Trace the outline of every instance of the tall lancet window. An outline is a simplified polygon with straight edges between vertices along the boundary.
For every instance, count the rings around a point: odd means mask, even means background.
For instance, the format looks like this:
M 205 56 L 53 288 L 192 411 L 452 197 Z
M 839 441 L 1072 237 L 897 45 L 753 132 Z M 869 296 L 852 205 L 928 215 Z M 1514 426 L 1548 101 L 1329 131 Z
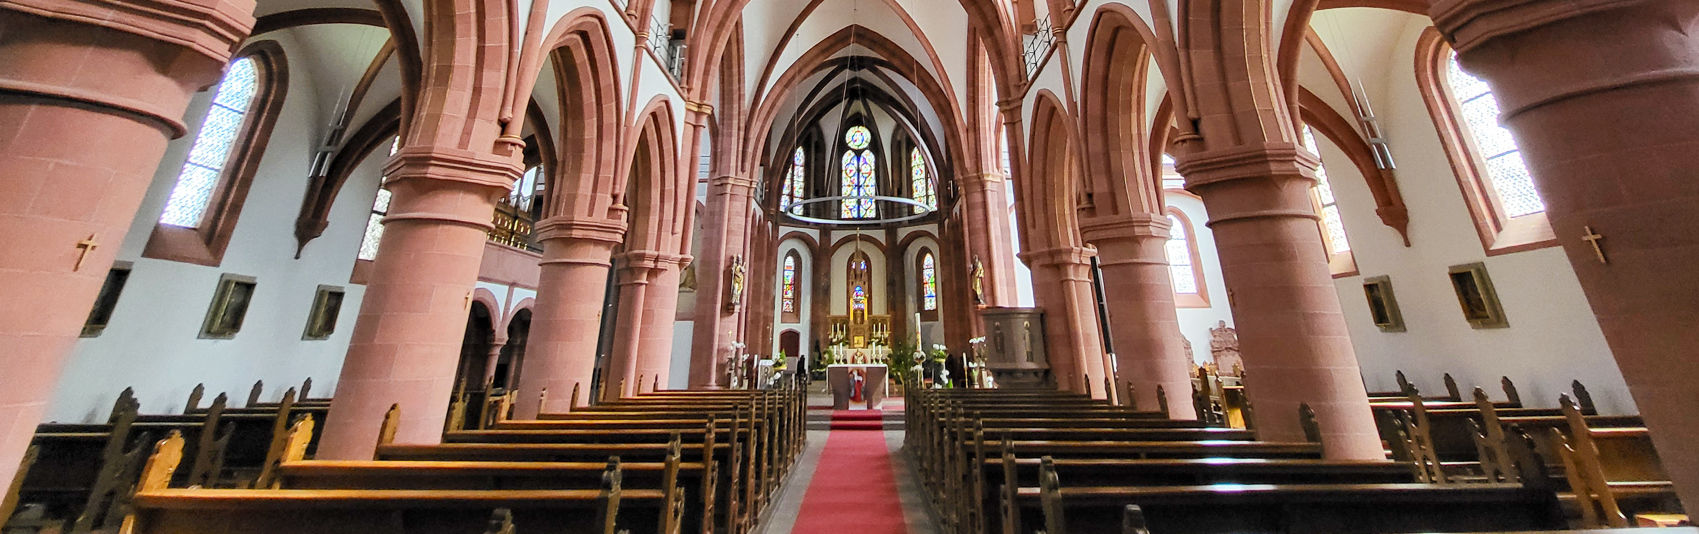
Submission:
M 864 198 L 847 198 L 841 201 L 840 217 L 844 219 L 871 219 L 877 217 L 876 203 L 872 198 L 877 194 L 876 157 L 869 148 L 872 140 L 872 132 L 864 126 L 855 126 L 848 129 L 845 134 L 846 150 L 842 159 L 843 168 L 840 194 L 845 197 L 866 197 Z
M 800 215 L 802 211 L 802 206 L 797 204 L 806 198 L 805 193 L 806 161 L 804 148 L 797 147 L 793 154 L 788 172 L 783 184 L 780 209 L 785 210 L 794 215 Z
M 1318 182 L 1314 189 L 1315 199 L 1321 218 L 1321 222 L 1327 248 L 1330 255 L 1349 252 L 1350 248 L 1338 206 L 1329 181 L 1324 165 L 1318 165 L 1316 172 Z M 1310 126 L 1304 124 L 1302 136 L 1305 148 L 1320 157 L 1319 145 Z
M 797 313 L 797 256 L 793 250 L 784 258 L 781 277 L 781 286 L 782 312 L 788 316 Z
M 380 184 L 366 227 L 364 236 L 356 259 L 370 261 L 375 260 L 384 229 L 383 220 L 389 209 L 391 197 L 391 193 L 387 188 L 387 184 Z M 399 149 L 399 135 L 393 139 L 388 151 L 388 156 L 393 157 Z M 387 183 L 387 175 L 383 181 Z
M 1488 83 L 1463 70 L 1453 52 L 1449 59 L 1445 78 L 1452 97 L 1456 100 L 1462 124 L 1472 146 L 1483 161 L 1496 204 L 1505 218 L 1514 218 L 1544 212 L 1545 207 L 1535 187 L 1513 134 L 1499 123 L 1501 109 Z
M 194 229 L 201 225 L 219 187 L 232 154 L 240 149 L 239 142 L 247 125 L 249 113 L 258 95 L 259 69 L 255 59 L 248 55 L 232 62 L 216 91 L 212 106 L 203 122 L 159 221 L 163 224 Z
M 935 258 L 929 250 L 923 253 L 921 262 L 922 302 L 922 309 L 926 311 L 935 311 L 938 306 L 938 283 L 936 275 Z
M 914 206 L 914 212 L 918 214 L 937 207 L 936 189 L 929 177 L 926 165 L 926 160 L 919 148 L 913 148 L 910 155 L 911 187 L 913 199 L 928 208 L 923 208 L 919 206 Z
M 866 253 L 858 251 L 851 255 L 847 268 L 848 293 L 847 300 L 852 323 L 860 324 L 866 322 L 871 306 L 871 292 L 872 283 L 869 258 Z

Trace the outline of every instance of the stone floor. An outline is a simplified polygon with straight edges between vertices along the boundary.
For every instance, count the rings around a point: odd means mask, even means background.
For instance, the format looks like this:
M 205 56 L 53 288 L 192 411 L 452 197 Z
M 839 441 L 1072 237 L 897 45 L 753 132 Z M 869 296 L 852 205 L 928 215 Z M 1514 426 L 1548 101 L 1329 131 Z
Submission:
M 832 411 L 825 409 L 813 409 L 809 415 L 808 443 L 797 466 L 784 484 L 755 534 L 790 534 L 798 519 L 804 498 L 812 480 L 830 431 L 826 427 Z M 901 398 L 887 400 L 885 419 L 885 442 L 890 451 L 892 468 L 896 470 L 897 493 L 900 497 L 908 534 L 934 534 L 938 532 L 937 522 L 927 506 L 920 482 L 910 458 L 902 451 L 903 439 L 902 413 L 891 409 L 901 406 Z M 830 396 L 822 384 L 817 383 L 810 391 L 810 407 L 830 407 Z

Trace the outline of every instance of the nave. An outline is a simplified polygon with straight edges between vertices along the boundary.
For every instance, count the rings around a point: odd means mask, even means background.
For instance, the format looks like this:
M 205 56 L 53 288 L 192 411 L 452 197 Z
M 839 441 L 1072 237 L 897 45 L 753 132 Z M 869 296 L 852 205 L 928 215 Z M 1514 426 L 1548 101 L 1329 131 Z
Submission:
M 181 416 L 142 415 L 132 391 L 123 391 L 107 424 L 42 425 L 20 483 L 7 495 L 5 532 L 238 533 L 551 533 L 680 532 L 830 533 L 848 528 L 869 533 L 960 533 L 1520 532 L 1588 527 L 1670 526 L 1687 522 L 1639 417 L 1599 415 L 1579 380 L 1557 410 L 1525 407 L 1508 377 L 1493 396 L 1477 386 L 1467 402 L 1449 376 L 1442 394 L 1426 395 L 1399 376 L 1402 392 L 1378 393 L 1373 405 L 1388 447 L 1380 460 L 1331 460 L 1314 411 L 1304 405 L 1297 414 L 1306 439 L 1287 442 L 1258 435 L 1239 386 L 1201 367 L 1190 400 L 1203 419 L 1175 420 L 1166 394 L 1156 407 L 1139 407 L 1129 385 L 1114 400 L 1040 389 L 915 388 L 883 400 L 789 377 L 774 389 L 704 391 L 636 390 L 582 406 L 575 395 L 567 412 L 513 420 L 513 398 L 498 395 L 469 428 L 453 423 L 435 446 L 394 443 L 398 406 L 383 418 L 372 460 L 314 460 L 328 399 L 310 397 L 311 382 L 276 393 L 257 382 L 240 408 L 221 392 L 207 407 L 198 388 Z M 836 410 L 840 395 L 867 404 Z

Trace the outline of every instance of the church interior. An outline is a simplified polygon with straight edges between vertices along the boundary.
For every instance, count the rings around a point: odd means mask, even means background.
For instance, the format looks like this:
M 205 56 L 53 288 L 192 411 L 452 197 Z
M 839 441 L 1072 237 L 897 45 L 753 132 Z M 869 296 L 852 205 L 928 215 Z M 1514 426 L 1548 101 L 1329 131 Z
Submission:
M 0 411 L 0 534 L 1033 533 L 1610 532 L 1647 526 L 1697 534 L 1683 507 L 1699 499 L 1699 336 L 1699 1 L 1654 0 L 0 0 Z

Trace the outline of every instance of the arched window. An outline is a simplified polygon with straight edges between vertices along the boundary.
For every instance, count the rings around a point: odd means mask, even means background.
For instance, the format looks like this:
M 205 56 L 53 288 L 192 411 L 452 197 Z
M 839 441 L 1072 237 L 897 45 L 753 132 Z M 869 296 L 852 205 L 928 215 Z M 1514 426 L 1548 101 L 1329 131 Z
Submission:
M 784 258 L 781 275 L 781 309 L 786 319 L 794 321 L 798 312 L 797 269 L 798 257 L 795 251 L 791 251 Z
M 935 311 L 938 307 L 938 283 L 936 275 L 935 259 L 931 251 L 925 251 L 922 256 L 921 263 L 921 283 L 922 309 L 926 311 Z
M 864 198 L 847 198 L 841 201 L 840 217 L 846 219 L 871 219 L 877 217 L 876 202 L 871 198 L 877 195 L 876 158 L 873 151 L 869 150 L 872 139 L 871 131 L 863 126 L 855 126 L 848 129 L 845 134 L 846 150 L 842 158 L 842 176 L 841 195 L 847 197 L 866 197 Z
M 805 152 L 803 148 L 799 147 L 794 150 L 789 170 L 783 185 L 780 209 L 795 215 L 800 215 L 802 211 L 802 206 L 796 204 L 805 199 L 805 185 L 806 169 Z
M 160 220 L 162 224 L 191 228 L 201 226 L 215 190 L 218 186 L 236 146 L 258 91 L 259 75 L 255 58 L 243 57 L 232 62 L 216 90 L 212 106 L 205 118 L 170 196 Z
M 376 257 L 384 228 L 382 219 L 387 215 L 391 198 L 391 193 L 387 188 L 387 184 L 380 184 L 366 227 L 363 239 L 357 256 L 357 260 L 373 261 Z M 388 156 L 393 157 L 399 148 L 399 136 L 395 136 L 388 151 Z
M 1472 146 L 1484 161 L 1490 184 L 1505 217 L 1513 218 L 1544 212 L 1545 207 L 1536 190 L 1517 143 L 1511 132 L 1499 123 L 1500 109 L 1492 90 L 1486 83 L 1463 70 L 1453 51 L 1447 62 L 1446 80 L 1453 99 L 1457 102 L 1464 127 Z
M 1455 54 L 1437 32 L 1429 28 L 1418 44 L 1417 79 L 1483 245 L 1489 255 L 1553 246 L 1557 244 L 1540 197 L 1513 134 L 1499 123 L 1501 111 L 1491 88 L 1487 83 L 1463 70 Z
M 866 323 L 871 309 L 871 293 L 872 282 L 869 258 L 865 252 L 857 251 L 850 256 L 847 268 L 846 279 L 848 283 L 848 290 L 847 299 L 850 318 L 852 323 L 859 324 Z
M 213 92 L 211 104 L 200 124 L 153 232 L 143 252 L 143 256 L 217 266 L 233 232 L 248 189 L 257 170 L 271 128 L 280 109 L 287 82 L 281 49 L 272 41 L 260 41 L 235 57 Z
M 1330 255 L 1350 252 L 1350 247 L 1336 201 L 1324 165 L 1318 165 L 1316 172 L 1318 182 L 1314 189 L 1314 197 L 1321 220 L 1324 242 Z M 1312 128 L 1306 124 L 1302 132 L 1305 148 L 1320 158 L 1320 149 Z
M 535 218 L 535 209 L 541 207 L 534 202 L 544 187 L 545 176 L 541 166 L 532 166 L 526 171 L 515 185 L 506 200 L 507 205 L 513 207 L 518 211 L 531 214 Z
M 911 188 L 913 199 L 928 207 L 924 208 L 918 206 L 914 206 L 914 212 L 918 214 L 937 207 L 936 189 L 928 174 L 925 157 L 918 147 L 911 149 L 910 160 Z
M 1167 215 L 1170 225 L 1170 235 L 1165 247 L 1177 307 L 1193 308 L 1198 307 L 1208 307 L 1207 289 L 1199 259 L 1198 248 L 1189 219 L 1177 210 L 1169 209 Z

